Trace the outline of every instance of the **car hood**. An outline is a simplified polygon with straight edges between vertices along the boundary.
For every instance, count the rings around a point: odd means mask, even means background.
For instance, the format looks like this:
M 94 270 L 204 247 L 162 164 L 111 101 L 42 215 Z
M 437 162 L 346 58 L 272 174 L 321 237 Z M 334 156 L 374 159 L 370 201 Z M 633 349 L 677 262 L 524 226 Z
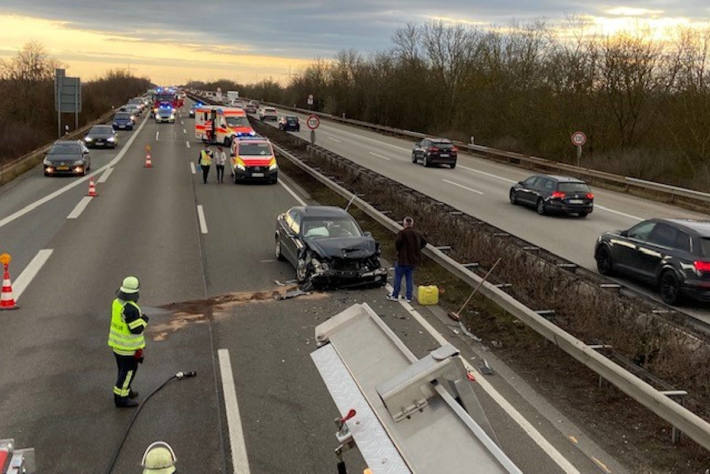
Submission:
M 63 153 L 61 154 L 50 154 L 46 155 L 46 159 L 51 162 L 62 162 L 77 161 L 82 159 L 82 156 L 79 154 L 67 154 Z
M 377 244 L 373 238 L 364 236 L 362 237 L 350 237 L 316 238 L 310 237 L 303 239 L 309 248 L 322 258 L 335 258 L 358 259 L 370 257 L 376 253 L 377 249 Z
M 162 117 L 169 117 L 174 113 L 171 111 L 161 110 L 157 113 Z
M 111 137 L 114 135 L 111 133 L 89 133 L 85 136 L 94 139 L 106 139 Z

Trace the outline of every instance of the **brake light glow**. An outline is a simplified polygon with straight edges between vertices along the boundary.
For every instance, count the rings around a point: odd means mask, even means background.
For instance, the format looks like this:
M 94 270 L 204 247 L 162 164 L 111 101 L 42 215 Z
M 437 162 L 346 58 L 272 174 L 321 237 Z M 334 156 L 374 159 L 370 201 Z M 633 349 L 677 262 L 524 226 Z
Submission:
M 587 193 L 586 195 L 587 199 L 592 199 L 594 198 L 594 194 L 592 193 Z
M 710 262 L 702 261 L 694 261 L 693 264 L 695 269 L 700 272 L 710 272 Z
M 452 147 L 451 151 L 454 153 L 458 152 L 458 148 L 454 146 L 455 147 Z
M 436 147 L 431 147 L 427 150 L 430 152 L 436 152 L 440 150 Z
M 551 198 L 564 199 L 566 195 L 564 192 L 556 191 L 555 191 L 551 194 Z

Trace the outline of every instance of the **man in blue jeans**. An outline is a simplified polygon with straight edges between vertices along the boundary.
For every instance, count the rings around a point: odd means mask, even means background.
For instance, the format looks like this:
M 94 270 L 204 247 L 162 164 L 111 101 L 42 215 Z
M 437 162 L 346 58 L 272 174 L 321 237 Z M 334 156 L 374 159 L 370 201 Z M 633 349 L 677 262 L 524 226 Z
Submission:
M 413 229 L 414 222 L 412 217 L 405 217 L 403 221 L 403 229 L 396 235 L 395 245 L 397 253 L 397 259 L 395 263 L 393 290 L 391 294 L 386 297 L 391 301 L 398 301 L 399 295 L 401 288 L 401 280 L 403 276 L 406 280 L 406 290 L 405 297 L 407 302 L 412 302 L 413 284 L 413 272 L 415 268 L 421 261 L 421 250 L 428 244 L 424 237 Z

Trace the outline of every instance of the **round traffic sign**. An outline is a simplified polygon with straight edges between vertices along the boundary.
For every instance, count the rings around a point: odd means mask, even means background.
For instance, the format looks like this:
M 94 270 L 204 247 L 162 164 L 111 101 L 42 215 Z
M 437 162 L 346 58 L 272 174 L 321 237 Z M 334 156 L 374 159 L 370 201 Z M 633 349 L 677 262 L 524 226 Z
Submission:
M 318 116 L 314 114 L 313 114 L 308 117 L 306 124 L 312 130 L 314 130 L 318 128 L 320 123 L 320 120 Z
M 586 142 L 587 138 L 585 134 L 584 133 L 580 131 L 575 131 L 571 136 L 571 141 L 573 145 L 578 146 L 583 146 Z

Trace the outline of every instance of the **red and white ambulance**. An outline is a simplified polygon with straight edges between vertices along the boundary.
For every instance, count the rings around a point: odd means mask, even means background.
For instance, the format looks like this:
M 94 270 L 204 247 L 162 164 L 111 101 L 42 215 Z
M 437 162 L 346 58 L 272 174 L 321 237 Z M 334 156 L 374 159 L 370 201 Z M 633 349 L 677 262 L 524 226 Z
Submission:
M 218 143 L 229 147 L 235 138 L 255 136 L 256 134 L 249 122 L 246 113 L 243 109 L 235 107 L 226 107 L 218 105 L 203 105 L 195 109 L 195 135 L 197 139 L 211 143 Z

